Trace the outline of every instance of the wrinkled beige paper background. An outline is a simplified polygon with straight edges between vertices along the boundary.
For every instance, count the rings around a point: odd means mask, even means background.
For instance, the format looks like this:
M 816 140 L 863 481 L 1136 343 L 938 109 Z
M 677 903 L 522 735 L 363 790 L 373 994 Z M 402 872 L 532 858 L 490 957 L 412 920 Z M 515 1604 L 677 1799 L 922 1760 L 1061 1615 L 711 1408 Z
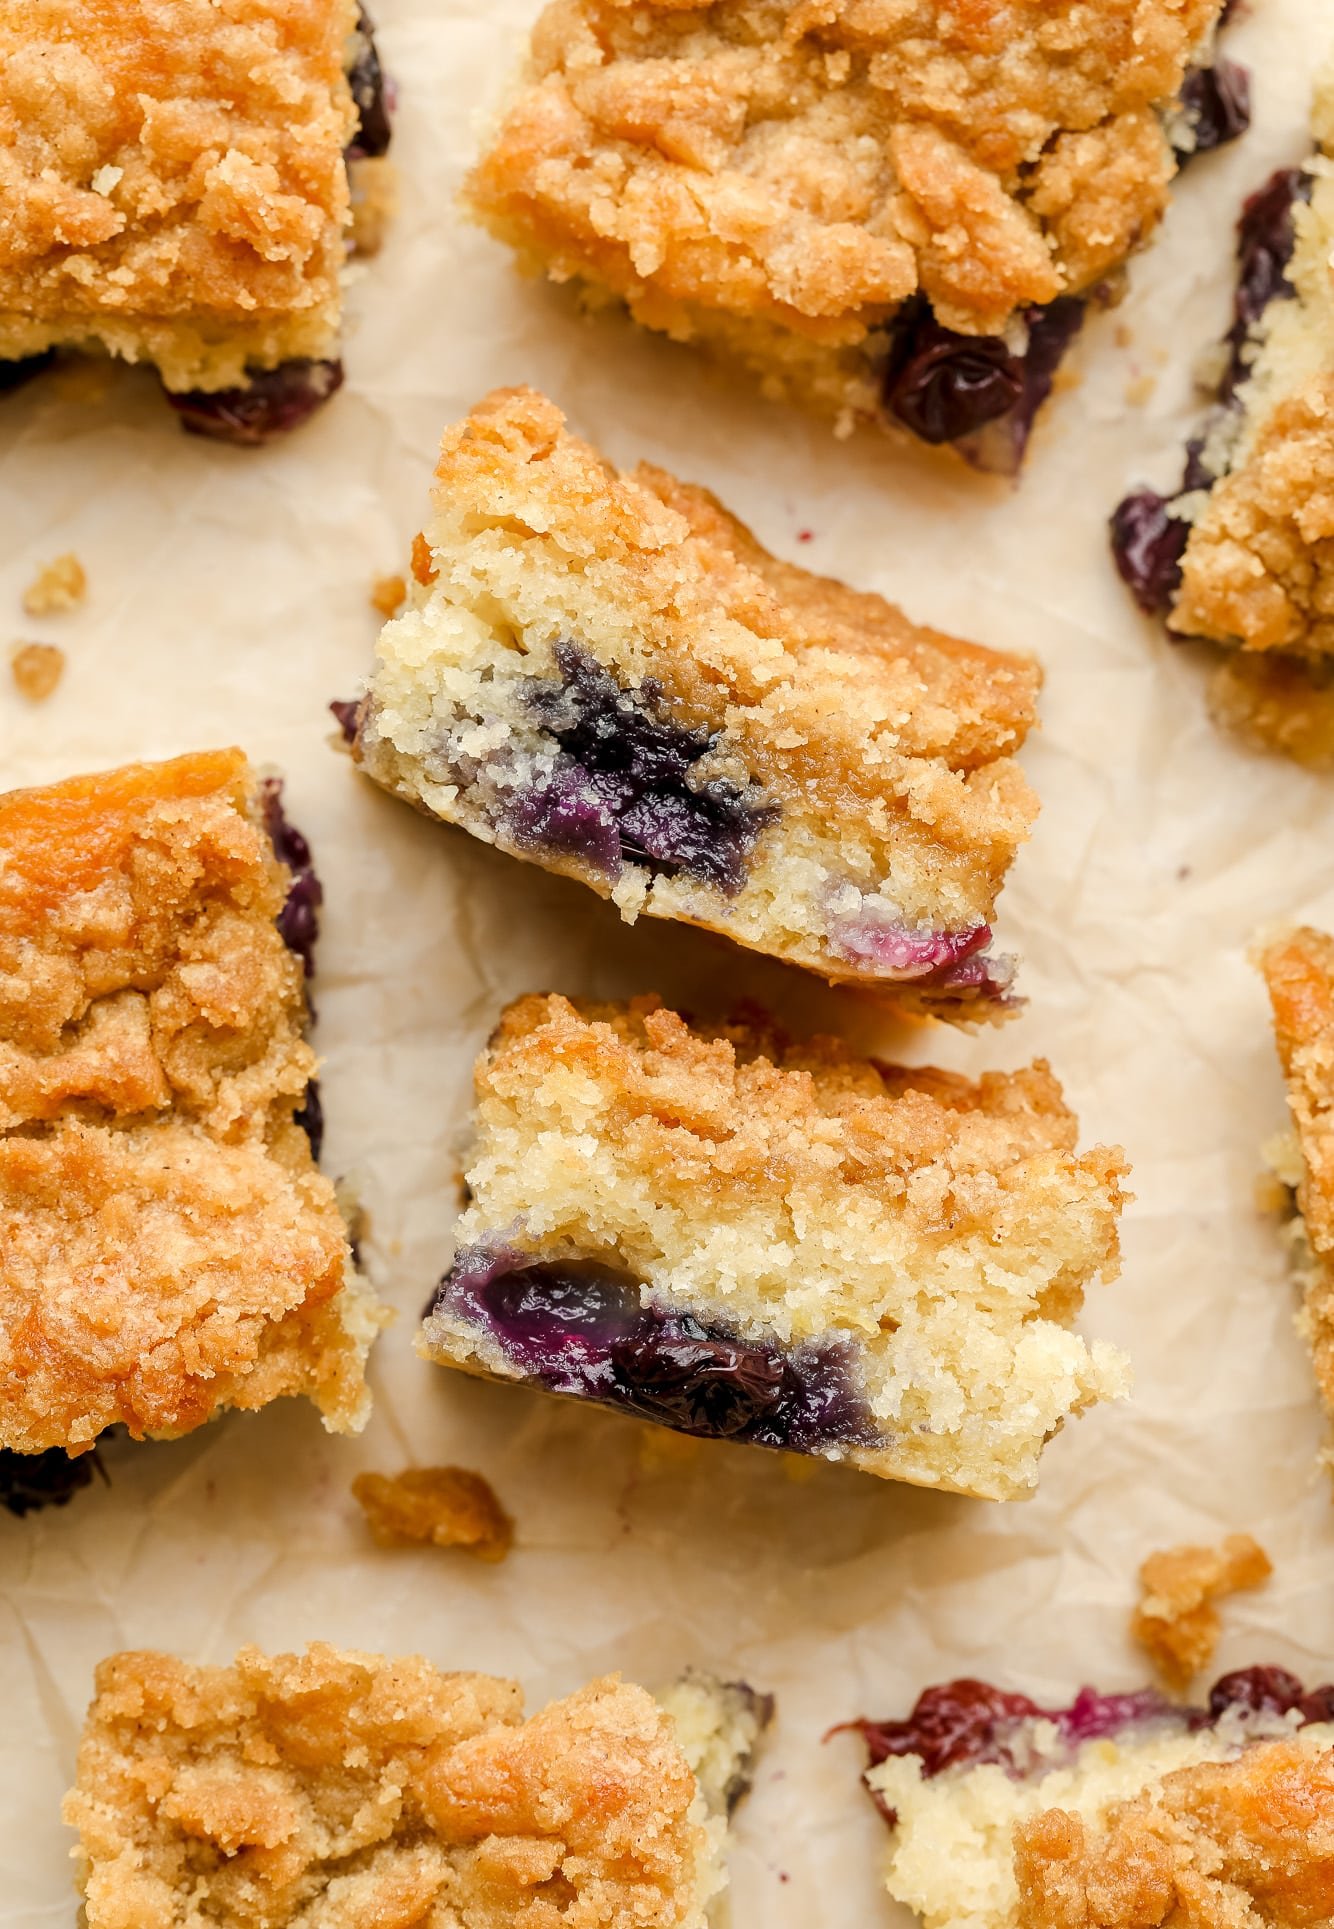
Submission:
M 288 770 L 290 807 L 311 838 L 329 895 L 317 985 L 331 1171 L 353 1177 L 371 1214 L 370 1265 L 401 1317 L 373 1355 L 376 1413 L 360 1441 L 333 1440 L 298 1403 L 226 1420 L 175 1446 L 112 1449 L 112 1485 L 24 1523 L 0 1519 L 0 1926 L 72 1925 L 75 1910 L 58 1812 L 96 1659 L 123 1645 L 161 1645 L 215 1663 L 249 1640 L 274 1649 L 317 1638 L 520 1676 L 535 1703 L 614 1667 L 652 1683 L 693 1662 L 778 1690 L 781 1716 L 733 1857 L 737 1929 L 859 1929 L 895 1915 L 877 1886 L 883 1831 L 858 1790 L 855 1741 L 820 1737 L 840 1717 L 903 1711 L 924 1683 L 973 1670 L 1050 1699 L 1087 1680 L 1127 1688 L 1145 1673 L 1124 1635 L 1134 1567 L 1152 1546 L 1244 1527 L 1258 1532 L 1278 1565 L 1270 1589 L 1231 1604 L 1220 1665 L 1265 1659 L 1328 1677 L 1334 1513 L 1314 1460 L 1320 1429 L 1278 1244 L 1252 1204 L 1259 1144 L 1284 1118 L 1262 990 L 1242 954 L 1257 923 L 1298 914 L 1334 921 L 1334 778 L 1319 779 L 1217 740 L 1204 716 L 1201 665 L 1141 624 L 1107 562 L 1103 520 L 1127 482 L 1175 477 L 1195 351 L 1225 325 L 1233 222 L 1242 194 L 1303 151 L 1309 75 L 1333 25 L 1326 0 L 1255 0 L 1230 42 L 1256 68 L 1257 120 L 1249 139 L 1188 173 L 1158 246 L 1135 264 L 1127 304 L 1088 326 L 1073 387 L 1048 412 L 1019 493 L 868 439 L 849 444 L 707 377 L 689 357 L 517 281 L 502 250 L 455 218 L 453 199 L 484 111 L 516 59 L 534 0 L 379 0 L 385 61 L 400 78 L 401 220 L 351 295 L 347 389 L 289 446 L 243 454 L 181 437 L 144 376 L 108 373 L 95 407 L 71 383 L 38 383 L 0 409 L 0 643 L 40 635 L 66 646 L 69 670 L 53 701 L 32 709 L 0 678 L 0 766 L 6 786 L 233 740 Z M 1049 670 L 1042 732 L 1025 757 L 1045 809 L 1003 902 L 1002 937 L 1022 950 L 1029 1012 L 998 1035 L 897 1034 L 859 1002 L 685 930 L 625 929 L 594 897 L 426 822 L 367 786 L 327 744 L 326 698 L 355 690 L 375 634 L 370 578 L 403 565 L 441 428 L 494 383 L 535 381 L 618 460 L 647 456 L 714 487 L 780 552 L 897 598 L 915 617 L 997 645 L 1033 646 Z M 447 1260 L 471 1060 L 505 999 L 544 987 L 603 995 L 655 988 L 704 1010 L 744 992 L 907 1056 L 977 1069 L 1049 1054 L 1093 1138 L 1125 1142 L 1136 1170 L 1121 1282 L 1091 1294 L 1085 1325 L 1134 1354 L 1136 1399 L 1071 1426 L 1049 1449 L 1040 1497 L 1011 1507 L 940 1497 L 739 1449 L 691 1447 L 627 1421 L 432 1370 L 411 1352 L 413 1319 Z M 354 1472 L 415 1460 L 483 1469 L 518 1519 L 518 1548 L 499 1569 L 451 1553 L 375 1550 L 347 1490 Z M 92 586 L 82 612 L 36 623 L 18 598 L 40 561 L 77 551 Z

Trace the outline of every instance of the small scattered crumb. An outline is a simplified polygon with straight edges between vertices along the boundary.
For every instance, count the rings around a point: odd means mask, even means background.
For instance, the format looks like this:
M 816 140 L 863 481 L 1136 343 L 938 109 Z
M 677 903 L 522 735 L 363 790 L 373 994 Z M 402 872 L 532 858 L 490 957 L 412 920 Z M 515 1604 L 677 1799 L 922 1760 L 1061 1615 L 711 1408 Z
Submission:
M 1124 393 L 1125 403 L 1131 407 L 1143 407 L 1151 400 L 1157 386 L 1157 377 L 1145 372 L 1127 382 Z
M 1118 322 L 1114 330 L 1114 340 L 1116 345 L 1121 348 L 1129 348 L 1134 342 L 1134 332 L 1130 325 L 1122 321 Z
M 1165 1680 L 1174 1688 L 1182 1691 L 1213 1656 L 1220 1630 L 1220 1618 L 1212 1602 L 1227 1594 L 1261 1585 L 1273 1571 L 1267 1554 L 1249 1534 L 1229 1534 L 1220 1548 L 1185 1545 L 1153 1553 L 1140 1565 L 1141 1601 L 1132 1618 L 1132 1636 L 1145 1648 Z
M 403 605 L 407 594 L 405 581 L 402 575 L 390 574 L 374 578 L 370 599 L 372 606 L 388 619 L 394 617 Z
M 38 616 L 67 612 L 77 607 L 84 599 L 87 589 L 87 578 L 83 566 L 73 553 L 65 553 L 40 569 L 36 577 L 23 594 L 22 605 L 27 615 Z
M 513 1541 L 514 1525 L 484 1477 L 460 1467 L 409 1468 L 394 1476 L 365 1472 L 354 1479 L 351 1490 L 363 1509 L 373 1538 L 384 1547 L 420 1542 L 444 1547 L 459 1546 L 483 1560 L 497 1563 L 507 1556 Z
M 39 642 L 28 642 L 16 645 L 11 656 L 11 666 L 14 683 L 21 694 L 33 703 L 43 702 L 53 694 L 62 677 L 66 659 L 63 651 L 57 646 Z

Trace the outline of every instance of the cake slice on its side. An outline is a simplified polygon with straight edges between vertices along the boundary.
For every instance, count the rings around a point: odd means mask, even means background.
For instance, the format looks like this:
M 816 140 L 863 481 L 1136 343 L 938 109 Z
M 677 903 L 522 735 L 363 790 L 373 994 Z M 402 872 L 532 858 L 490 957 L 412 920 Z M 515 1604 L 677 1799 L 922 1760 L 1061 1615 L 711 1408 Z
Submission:
M 526 72 L 466 190 L 477 217 L 531 269 L 578 285 L 593 303 L 620 302 L 638 322 L 738 366 L 765 391 L 849 424 L 860 420 L 952 447 L 979 467 L 1013 474 L 1089 299 L 1107 299 L 1128 258 L 1157 228 L 1179 160 L 1230 140 L 1249 123 L 1248 77 L 1212 51 L 1224 0 L 992 0 L 964 7 L 858 4 L 856 0 L 644 0 L 554 0 L 537 21 Z
M 1334 70 L 1329 67 L 1316 88 L 1316 152 L 1307 164 L 1281 170 L 1247 202 L 1239 226 L 1239 279 L 1232 328 L 1219 354 L 1215 407 L 1189 448 L 1180 490 L 1169 498 L 1141 488 L 1121 502 L 1111 525 L 1118 569 L 1147 613 L 1162 615 L 1174 637 L 1203 639 L 1229 649 L 1213 683 L 1212 702 L 1217 717 L 1253 740 L 1315 765 L 1334 761 L 1334 273 Z
M 508 852 L 587 882 L 631 920 L 642 914 L 688 921 L 832 979 L 890 991 L 903 1006 L 956 1019 L 1005 1016 L 1013 961 L 989 952 L 996 897 L 1037 806 L 1014 758 L 1032 724 L 1040 674 L 1032 659 L 998 654 L 916 626 L 885 601 L 775 560 L 707 493 L 647 467 L 621 475 L 567 430 L 559 409 L 530 389 L 494 393 L 444 438 L 427 532 L 415 543 L 413 602 L 382 631 L 368 693 L 359 706 L 336 705 L 359 761 L 384 787 Z
M 229 1929 L 466 1923 L 501 1929 L 561 1923 L 588 1929 L 704 1929 L 706 1903 L 724 1887 L 725 1814 L 712 1810 L 672 1718 L 642 1689 L 608 1677 L 524 1719 L 521 1689 L 512 1681 L 474 1674 L 442 1674 L 419 1656 L 393 1660 L 316 1644 L 302 1657 L 243 1650 L 231 1668 L 193 1668 L 161 1653 L 123 1653 L 102 1663 L 64 1816 L 81 1836 L 77 1857 L 89 1929 L 207 1922 Z
M 1105 1342 L 1088 1346 L 1071 1327 L 1088 1280 L 1115 1273 L 1123 1162 L 1117 1151 L 1075 1152 L 1076 1124 L 1046 1066 L 971 1081 L 855 1058 L 831 1039 L 795 1045 L 756 1025 L 698 1028 L 648 998 L 623 1007 L 577 1007 L 561 997 L 530 997 L 510 1007 L 478 1065 L 476 1135 L 456 1256 L 427 1313 L 418 1350 L 444 1364 L 585 1399 L 688 1433 L 842 1460 L 877 1475 L 992 1498 L 1016 1498 L 1035 1486 L 1041 1448 L 1069 1414 L 1126 1390 L 1125 1360 Z
M 15 1512 L 62 1492 L 50 1450 L 86 1453 L 105 1429 L 121 1424 L 137 1437 L 182 1435 L 225 1407 L 256 1408 L 285 1393 L 311 1397 L 331 1429 L 358 1430 L 369 1411 L 363 1364 L 382 1315 L 355 1270 L 333 1188 L 312 1161 L 311 1133 L 318 1130 L 314 1053 L 305 1041 L 306 973 L 318 894 L 304 841 L 283 819 L 277 785 L 257 782 L 241 752 L 227 749 L 0 795 L 0 1450 L 0 1494 Z M 298 874 L 275 856 L 275 837 Z
M 1334 1684 L 1310 1691 L 1278 1667 L 1253 1667 L 1220 1678 L 1203 1708 L 1169 1702 L 1153 1691 L 1107 1696 L 1085 1687 L 1070 1707 L 1055 1711 L 977 1680 L 960 1680 L 924 1691 L 907 1721 L 856 1721 L 868 1745 L 867 1787 L 893 1830 L 886 1882 L 892 1897 L 917 1912 L 926 1929 L 1227 1929 L 1316 1929 L 1329 1921 L 1334 1886 Z

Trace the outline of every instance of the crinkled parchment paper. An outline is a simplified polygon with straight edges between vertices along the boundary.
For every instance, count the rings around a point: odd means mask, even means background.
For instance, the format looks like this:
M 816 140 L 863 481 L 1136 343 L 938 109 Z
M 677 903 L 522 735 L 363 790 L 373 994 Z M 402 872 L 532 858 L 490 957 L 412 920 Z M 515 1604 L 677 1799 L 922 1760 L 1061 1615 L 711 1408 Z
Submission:
M 733 1856 L 737 1929 L 859 1929 L 894 1916 L 879 1887 L 883 1831 L 859 1790 L 855 1739 L 820 1740 L 841 1717 L 902 1711 L 926 1682 L 977 1671 L 1046 1699 L 1145 1678 L 1125 1635 L 1136 1563 L 1154 1545 L 1250 1528 L 1276 1559 L 1274 1583 L 1228 1605 L 1221 1665 L 1264 1659 L 1327 1677 L 1334 1512 L 1314 1459 L 1321 1431 L 1278 1242 L 1253 1203 L 1259 1145 L 1285 1118 L 1262 988 L 1243 956 L 1255 926 L 1294 914 L 1334 923 L 1334 778 L 1319 779 L 1216 738 L 1204 712 L 1202 664 L 1142 624 L 1108 564 L 1104 519 L 1128 482 L 1174 478 L 1192 402 L 1191 360 L 1226 325 L 1234 221 L 1243 193 L 1304 152 L 1309 75 L 1334 25 L 1326 0 L 1254 0 L 1230 44 L 1256 70 L 1257 122 L 1246 141 L 1193 167 L 1122 308 L 1092 321 L 1017 491 L 868 438 L 848 443 L 708 376 L 690 357 L 515 278 L 503 250 L 457 220 L 453 202 L 484 112 L 516 61 L 535 0 L 378 0 L 385 60 L 400 79 L 401 214 L 384 252 L 351 290 L 345 392 L 288 445 L 248 454 L 181 437 L 146 375 L 108 370 L 36 383 L 0 408 L 0 645 L 36 635 L 64 645 L 69 669 L 54 699 L 31 708 L 0 674 L 0 771 L 7 786 L 233 740 L 282 769 L 328 890 L 317 992 L 331 1171 L 354 1180 L 370 1216 L 369 1264 L 400 1317 L 373 1355 L 376 1413 L 361 1440 L 332 1439 L 302 1403 L 226 1419 L 179 1444 L 110 1450 L 111 1485 L 23 1523 L 0 1516 L 0 1925 L 72 1924 L 75 1908 L 59 1811 L 96 1659 L 120 1646 L 159 1645 L 215 1663 L 248 1640 L 279 1649 L 317 1638 L 519 1676 L 535 1703 L 611 1668 L 654 1683 L 692 1663 L 742 1674 L 779 1694 L 779 1722 Z M 1043 729 L 1024 758 L 1045 808 L 1003 901 L 1002 938 L 1023 952 L 1027 1013 L 1000 1033 L 898 1032 L 866 1004 L 687 931 L 626 927 L 592 895 L 418 818 L 365 783 L 330 745 L 325 699 L 354 692 L 373 646 L 372 576 L 403 567 L 441 428 L 495 383 L 535 381 L 618 461 L 645 456 L 714 487 L 778 552 L 891 596 L 922 621 L 1041 655 L 1048 672 Z M 703 1011 L 745 993 L 908 1058 L 977 1069 L 1049 1055 L 1080 1113 L 1085 1138 L 1124 1142 L 1135 1168 L 1121 1282 L 1092 1291 L 1084 1324 L 1134 1355 L 1135 1399 L 1070 1425 L 1048 1450 L 1039 1497 L 1009 1507 L 944 1497 L 736 1448 L 694 1446 L 628 1421 L 429 1368 L 410 1349 L 415 1318 L 447 1260 L 472 1060 L 504 1000 L 543 987 L 606 996 L 653 988 Z M 347 1491 L 354 1473 L 456 1460 L 486 1472 L 519 1523 L 515 1553 L 499 1568 L 446 1552 L 376 1550 Z M 65 618 L 24 618 L 18 598 L 40 563 L 72 549 L 88 568 L 88 603 Z

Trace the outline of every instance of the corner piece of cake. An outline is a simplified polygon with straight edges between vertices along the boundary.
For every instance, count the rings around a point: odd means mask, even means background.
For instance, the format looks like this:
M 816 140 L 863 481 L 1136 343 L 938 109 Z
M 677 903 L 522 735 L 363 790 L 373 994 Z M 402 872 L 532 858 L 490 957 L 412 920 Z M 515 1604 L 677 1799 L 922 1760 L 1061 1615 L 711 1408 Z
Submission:
M 390 1659 L 316 1644 L 302 1657 L 243 1650 L 232 1667 L 190 1667 L 163 1653 L 121 1653 L 101 1663 L 64 1814 L 81 1838 L 76 1856 L 89 1929 L 181 1929 L 204 1920 L 225 1929 L 461 1924 L 519 1929 L 562 1923 L 596 1929 L 704 1929 L 706 1904 L 724 1888 L 725 1814 L 712 1812 L 672 1718 L 645 1690 L 610 1676 L 525 1718 L 518 1683 L 477 1674 L 442 1673 L 421 1657 Z
M 580 1007 L 557 996 L 525 998 L 509 1008 L 477 1067 L 476 1134 L 455 1258 L 426 1314 L 418 1351 L 442 1364 L 587 1400 L 687 1433 L 844 1461 L 873 1475 L 995 1499 L 1017 1498 L 1035 1486 L 1042 1447 L 1071 1413 L 1126 1390 L 1126 1361 L 1107 1343 L 1088 1344 L 1071 1328 L 1087 1281 L 1116 1271 L 1123 1160 L 1115 1150 L 1075 1151 L 1076 1122 L 1045 1064 L 972 1082 L 944 1072 L 897 1068 L 854 1057 L 831 1038 L 796 1044 L 757 1024 L 696 1027 L 650 998 L 626 1006 Z
M 855 1722 L 868 1746 L 867 1786 L 893 1832 L 886 1879 L 891 1897 L 915 1911 L 926 1929 L 1273 1929 L 1319 1929 L 1330 1921 L 1334 1886 L 1334 1683 L 1310 1691 L 1281 1668 L 1258 1666 L 1221 1677 L 1203 1708 L 1170 1702 L 1152 1690 L 1106 1695 L 1085 1687 L 1070 1707 L 1052 1710 L 978 1680 L 958 1680 L 925 1691 L 907 1720 Z
M 916 626 L 887 602 L 774 559 L 711 495 L 648 466 L 620 474 L 568 430 L 560 410 L 533 390 L 497 391 L 444 437 L 427 530 L 415 543 L 411 605 L 383 629 L 367 694 L 359 706 L 336 705 L 358 760 L 385 788 L 508 852 L 585 882 L 632 920 L 642 914 L 690 922 L 834 980 L 887 990 L 911 1009 L 964 1020 L 1007 1015 L 1013 961 L 989 952 L 995 901 L 1037 804 L 1014 758 L 1033 722 L 1040 673 L 1033 660 L 989 651 Z
M 286 1393 L 309 1396 L 333 1430 L 357 1431 L 369 1411 L 363 1364 L 382 1315 L 355 1269 L 332 1185 L 314 1166 L 310 1133 L 318 1128 L 314 1054 L 306 1040 L 306 966 L 317 894 L 305 841 L 284 821 L 276 782 L 258 782 L 240 751 L 226 749 L 0 795 L 0 1459 L 0 1497 L 14 1490 L 17 1512 L 59 1493 L 59 1454 L 85 1455 L 105 1429 L 123 1425 L 135 1438 L 181 1436 L 225 1408 L 255 1409 Z M 296 875 L 275 855 L 275 839 L 306 868 Z
M 1334 1134 L 1334 937 L 1306 927 L 1269 937 L 1257 947 L 1256 958 L 1269 990 L 1278 1052 L 1285 1078 L 1292 1128 L 1267 1147 L 1269 1159 L 1283 1185 L 1291 1213 L 1289 1229 L 1294 1270 L 1303 1295 L 1298 1328 L 1311 1353 L 1317 1386 L 1326 1412 L 1334 1422 Z M 1334 1473 L 1334 1442 L 1323 1456 Z
M 1179 490 L 1166 496 L 1142 487 L 1122 501 L 1112 521 L 1116 565 L 1145 613 L 1163 617 L 1173 638 L 1199 638 L 1227 649 L 1210 698 L 1217 718 L 1253 741 L 1314 765 L 1334 762 L 1334 271 L 1334 67 L 1330 64 L 1317 84 L 1314 121 L 1317 149 L 1306 163 L 1282 169 L 1247 201 L 1239 226 L 1239 277 L 1231 327 L 1212 369 L 1215 406 L 1189 447 Z
M 536 25 L 526 71 L 466 189 L 475 215 L 532 270 L 579 286 L 594 303 L 621 303 L 639 323 L 738 366 L 766 391 L 849 425 L 860 420 L 952 448 L 979 467 L 1012 474 L 1090 299 L 1106 300 L 1127 259 L 1157 228 L 1179 160 L 1230 140 L 1249 123 L 1248 76 L 1212 52 L 1224 0 L 985 0 L 949 7 L 867 0 L 553 0 Z
M 354 220 L 350 176 L 379 165 L 390 140 L 385 95 L 369 21 L 354 0 L 121 1 L 109 8 L 72 0 L 0 0 L 0 199 L 9 209 L 0 232 L 0 391 L 17 386 L 63 348 L 153 364 L 187 428 L 247 445 L 303 422 L 340 384 L 341 279 Z

